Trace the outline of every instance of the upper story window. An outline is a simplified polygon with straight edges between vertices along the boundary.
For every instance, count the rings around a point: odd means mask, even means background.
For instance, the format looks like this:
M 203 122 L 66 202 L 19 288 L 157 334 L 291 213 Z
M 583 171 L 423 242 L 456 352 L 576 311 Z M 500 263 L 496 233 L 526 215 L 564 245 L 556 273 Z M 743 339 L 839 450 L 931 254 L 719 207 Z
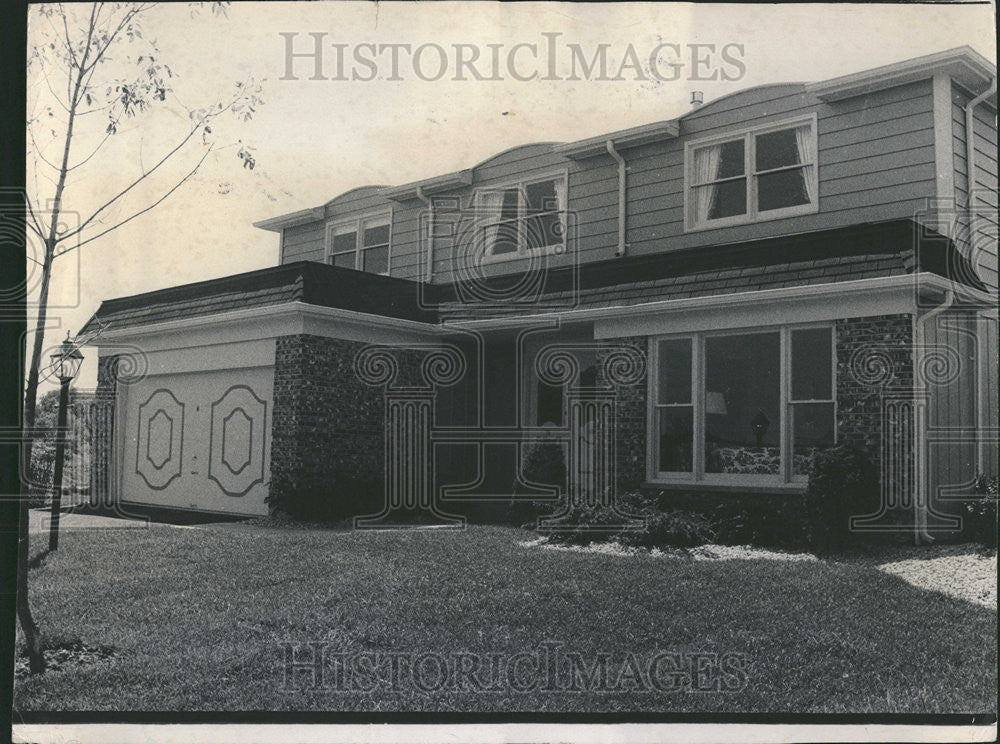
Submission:
M 816 159 L 816 117 L 810 117 L 721 137 L 689 143 L 685 149 L 686 185 L 686 229 L 703 229 L 792 216 L 816 211 L 818 207 L 818 189 Z
M 561 175 L 507 185 L 477 192 L 476 198 L 477 214 L 480 225 L 479 232 L 484 259 L 502 259 L 528 255 L 533 251 L 563 247 L 565 239 L 564 215 L 566 200 L 566 177 Z
M 391 242 L 391 215 L 376 216 L 329 224 L 327 228 L 327 263 L 346 268 L 361 270 L 366 272 L 386 275 L 390 274 Z

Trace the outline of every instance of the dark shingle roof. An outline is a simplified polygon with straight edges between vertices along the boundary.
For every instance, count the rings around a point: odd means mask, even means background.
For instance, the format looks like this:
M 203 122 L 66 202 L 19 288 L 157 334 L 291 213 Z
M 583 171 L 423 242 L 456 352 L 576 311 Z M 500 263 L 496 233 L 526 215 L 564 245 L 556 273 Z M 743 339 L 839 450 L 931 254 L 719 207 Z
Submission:
M 359 272 L 316 262 L 303 261 L 236 275 L 105 301 L 80 332 L 85 333 L 98 327 L 98 320 L 112 328 L 118 328 L 162 322 L 248 308 L 282 304 L 297 301 L 315 305 L 417 321 L 436 322 L 436 313 L 420 308 L 418 284 L 409 281 Z
M 927 271 L 958 280 L 981 290 L 985 289 L 951 241 L 906 219 L 716 246 L 706 246 L 585 264 L 575 269 L 555 269 L 545 278 L 546 287 L 533 306 L 497 303 L 489 308 L 460 301 L 453 286 L 441 288 L 441 318 L 484 318 L 507 315 L 527 315 L 550 312 L 551 308 L 578 309 L 636 305 L 648 302 L 709 296 L 911 274 L 915 271 Z
M 634 305 L 649 302 L 902 275 L 926 270 L 985 290 L 951 241 L 908 220 L 891 221 L 746 242 L 669 251 L 552 269 L 545 274 L 543 291 L 534 304 L 471 305 L 460 301 L 456 284 L 431 285 L 350 270 L 315 262 L 299 262 L 103 302 L 82 332 L 93 330 L 101 323 L 120 328 L 297 301 L 320 306 L 430 323 L 444 319 L 538 314 L 552 308 L 575 309 Z M 495 281 L 509 284 L 509 276 Z

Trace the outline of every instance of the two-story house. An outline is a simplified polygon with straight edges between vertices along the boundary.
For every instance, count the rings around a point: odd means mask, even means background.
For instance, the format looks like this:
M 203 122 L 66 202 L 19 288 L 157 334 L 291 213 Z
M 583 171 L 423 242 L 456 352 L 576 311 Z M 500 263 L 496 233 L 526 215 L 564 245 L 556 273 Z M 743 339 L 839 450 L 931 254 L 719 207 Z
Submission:
M 116 404 L 106 486 L 123 502 L 236 514 L 264 514 L 267 494 L 317 488 L 339 471 L 384 476 L 389 500 L 432 501 L 444 512 L 523 489 L 525 452 L 544 438 L 562 443 L 574 478 L 623 488 L 644 487 L 741 499 L 777 498 L 804 490 L 812 453 L 836 443 L 857 443 L 880 467 L 884 494 L 935 528 L 941 498 L 968 490 L 977 473 L 997 474 L 997 163 L 995 66 L 967 46 L 827 81 L 756 86 L 692 108 L 676 118 L 566 143 L 536 143 L 509 149 L 469 168 L 398 186 L 360 186 L 317 207 L 255 223 L 280 237 L 279 266 L 104 302 L 84 330 L 100 350 L 102 392 Z M 125 374 L 121 356 L 142 351 Z

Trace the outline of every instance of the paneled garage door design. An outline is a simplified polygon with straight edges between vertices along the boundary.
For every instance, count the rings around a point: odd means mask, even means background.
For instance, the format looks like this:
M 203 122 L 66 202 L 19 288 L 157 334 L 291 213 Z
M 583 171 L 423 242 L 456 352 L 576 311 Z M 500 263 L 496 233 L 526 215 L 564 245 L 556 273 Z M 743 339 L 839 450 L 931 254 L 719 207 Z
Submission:
M 123 390 L 125 412 L 122 493 L 123 501 L 175 508 L 258 515 L 267 513 L 266 498 L 269 473 L 271 412 L 273 367 L 242 369 L 152 376 Z
M 211 403 L 211 440 L 208 476 L 229 496 L 243 496 L 255 485 L 264 481 L 264 452 L 261 446 L 267 427 L 267 403 L 256 395 L 252 389 L 245 385 L 232 386 L 219 400 Z

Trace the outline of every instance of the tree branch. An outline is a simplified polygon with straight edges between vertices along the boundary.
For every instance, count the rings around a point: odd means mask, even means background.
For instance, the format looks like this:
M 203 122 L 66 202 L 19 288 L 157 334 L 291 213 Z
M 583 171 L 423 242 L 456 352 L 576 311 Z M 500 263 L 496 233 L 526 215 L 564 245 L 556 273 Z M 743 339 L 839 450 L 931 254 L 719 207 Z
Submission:
M 64 235 L 62 239 L 67 239 L 81 232 L 101 213 L 151 175 L 186 144 L 207 122 L 230 109 L 241 96 L 238 96 L 225 107 L 207 115 L 196 124 L 189 132 L 173 149 L 168 152 L 150 169 L 144 173 L 102 205 L 96 210 L 73 231 Z
M 59 171 L 59 167 L 53 164 L 45 158 L 36 140 L 35 141 L 32 126 L 26 127 L 35 149 L 35 155 L 46 164 L 58 172 Z
M 125 14 L 113 33 L 109 35 L 107 42 L 96 52 L 93 63 L 88 67 L 84 66 L 83 71 L 88 71 L 98 64 L 106 51 L 117 36 L 130 20 L 142 13 L 146 12 L 156 5 L 155 3 L 144 5 L 139 5 L 134 7 Z
M 209 148 L 191 171 L 190 171 L 168 191 L 156 201 L 113 226 L 70 247 L 53 255 L 57 258 L 81 247 L 105 235 L 122 226 L 143 214 L 153 209 L 166 199 L 197 172 L 201 165 L 211 152 L 213 147 Z M 78 233 L 79 229 L 73 233 L 61 238 L 60 242 Z
M 64 104 L 61 98 L 55 92 L 46 71 L 43 58 L 39 56 L 40 66 L 47 86 L 54 99 L 59 103 L 68 114 L 70 111 L 66 104 Z
M 25 194 L 25 200 L 29 215 L 33 224 L 29 225 L 44 241 L 45 236 L 43 228 L 37 218 L 32 207 L 30 198 Z
M 79 162 L 67 168 L 67 172 L 72 171 L 88 162 L 104 145 L 113 134 L 109 130 L 101 141 L 91 153 Z M 116 128 L 124 112 L 124 108 L 114 121 Z

